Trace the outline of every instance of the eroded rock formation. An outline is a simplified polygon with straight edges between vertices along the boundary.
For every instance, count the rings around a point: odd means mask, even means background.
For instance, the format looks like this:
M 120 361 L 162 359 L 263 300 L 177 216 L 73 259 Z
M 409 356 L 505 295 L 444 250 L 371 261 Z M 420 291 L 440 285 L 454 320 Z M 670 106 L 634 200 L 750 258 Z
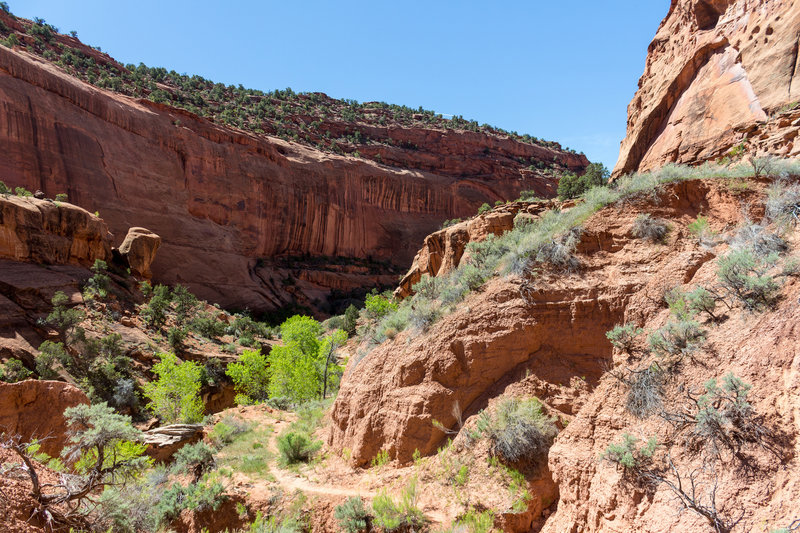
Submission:
M 130 226 L 144 226 L 162 236 L 162 246 L 151 268 L 156 281 L 185 284 L 201 297 L 221 304 L 256 310 L 278 307 L 292 301 L 313 306 L 332 288 L 345 291 L 382 282 L 380 275 L 396 274 L 386 266 L 373 273 L 351 269 L 340 277 L 338 264 L 325 258 L 372 259 L 375 263 L 407 266 L 422 239 L 446 219 L 473 214 L 482 203 L 516 198 L 522 189 L 534 190 L 540 195 L 553 195 L 556 179 L 528 169 L 530 161 L 543 161 L 579 171 L 587 165 L 585 156 L 474 132 L 371 127 L 369 134 L 393 139 L 396 145 L 374 148 L 384 163 L 324 153 L 309 147 L 221 126 L 182 110 L 101 90 L 22 50 L 2 47 L 0 51 L 0 136 L 4 181 L 52 195 L 65 192 L 73 202 L 99 211 L 116 235 L 123 236 Z M 319 258 L 312 272 L 282 268 L 274 262 L 286 257 Z
M 87 397 L 79 388 L 66 383 L 55 381 L 27 380 L 12 384 L 0 382 L 0 433 L 4 432 L 10 436 L 18 436 L 25 442 L 37 439 L 41 442 L 41 451 L 57 458 L 66 442 L 67 424 L 62 412 L 67 408 L 90 403 Z
M 161 238 L 156 234 L 144 228 L 134 227 L 129 230 L 119 249 L 120 254 L 125 258 L 133 274 L 147 278 L 151 278 L 152 274 L 150 267 L 156 256 L 156 253 L 161 243 Z
M 634 171 L 646 171 L 670 162 L 693 164 L 722 157 L 735 146 L 744 143 L 749 154 L 767 153 L 788 156 L 800 155 L 800 146 L 794 142 L 800 128 L 800 78 L 798 74 L 798 28 L 800 24 L 800 6 L 792 0 L 672 0 L 669 12 L 649 47 L 645 71 L 639 82 L 639 89 L 629 106 L 627 131 L 614 172 L 615 176 Z

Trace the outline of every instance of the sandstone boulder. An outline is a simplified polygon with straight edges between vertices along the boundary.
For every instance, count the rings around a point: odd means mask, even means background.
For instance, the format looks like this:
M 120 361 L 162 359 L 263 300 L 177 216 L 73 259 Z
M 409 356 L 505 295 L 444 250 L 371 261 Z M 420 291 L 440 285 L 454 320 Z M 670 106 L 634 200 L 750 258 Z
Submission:
M 0 383 L 0 432 L 5 432 L 10 435 L 20 435 L 25 442 L 35 438 L 41 441 L 41 451 L 53 456 L 58 456 L 66 442 L 67 423 L 62 414 L 66 408 L 89 403 L 87 396 L 77 387 L 63 382 L 35 380 L 26 380 L 12 384 Z
M 202 439 L 203 431 L 203 424 L 173 424 L 156 428 L 149 430 L 144 433 L 144 442 L 147 446 L 146 453 L 157 461 L 165 462 L 171 459 L 174 454 L 181 448 L 186 445 L 193 444 Z
M 74 205 L 33 198 L 8 195 L 0 197 L 0 257 L 17 261 L 51 264 L 91 266 L 96 259 L 107 260 L 111 257 L 111 236 L 105 223 L 101 219 Z
M 138 227 L 134 227 L 129 229 L 125 238 L 119 249 L 120 254 L 126 258 L 133 274 L 149 279 L 153 276 L 150 268 L 161 242 L 160 236 L 144 228 Z

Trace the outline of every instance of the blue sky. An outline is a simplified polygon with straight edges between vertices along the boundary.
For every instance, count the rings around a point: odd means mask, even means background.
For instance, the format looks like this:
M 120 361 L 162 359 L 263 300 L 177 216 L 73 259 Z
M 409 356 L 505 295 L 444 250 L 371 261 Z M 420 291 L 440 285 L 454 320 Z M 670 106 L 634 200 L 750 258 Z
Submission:
M 271 0 L 193 1 L 7 0 L 13 13 L 26 18 L 41 17 L 65 32 L 76 30 L 83 42 L 100 47 L 122 63 L 145 63 L 224 82 L 263 90 L 290 87 L 297 91 L 322 91 L 334 97 L 366 101 L 377 100 L 434 110 L 557 141 L 612 167 L 625 132 L 626 110 L 644 68 L 647 47 L 669 7 L 669 0 L 604 0 L 437 1 Z

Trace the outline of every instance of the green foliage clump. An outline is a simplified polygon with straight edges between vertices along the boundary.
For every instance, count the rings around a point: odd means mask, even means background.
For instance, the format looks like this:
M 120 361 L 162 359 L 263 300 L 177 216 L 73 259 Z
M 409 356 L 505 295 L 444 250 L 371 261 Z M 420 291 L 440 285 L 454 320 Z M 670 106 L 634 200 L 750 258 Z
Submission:
M 240 405 L 248 405 L 266 400 L 269 392 L 269 366 L 267 358 L 257 350 L 244 350 L 237 363 L 229 363 L 226 372 L 233 382 L 237 393 L 235 401 Z
M 663 327 L 650 334 L 648 338 L 650 349 L 659 356 L 666 357 L 680 358 L 695 351 L 705 340 L 705 332 L 697 321 L 689 319 L 682 319 L 678 320 L 672 320 Z
M 396 302 L 392 301 L 391 293 L 387 293 L 381 294 L 367 294 L 365 302 L 365 307 L 368 319 L 379 320 L 388 314 L 397 310 L 398 306 Z
M 389 463 L 389 452 L 385 449 L 381 449 L 371 461 L 371 466 L 379 468 Z
M 36 357 L 36 369 L 37 373 L 41 379 L 53 379 L 58 377 L 58 373 L 53 367 L 55 363 L 67 361 L 69 357 L 64 347 L 63 343 L 58 342 L 44 341 L 39 348 L 39 353 Z
M 12 191 L 4 182 L 0 180 L 0 195 L 6 196 L 10 195 Z
M 356 496 L 352 496 L 343 503 L 335 508 L 334 516 L 342 529 L 347 533 L 357 533 L 367 531 L 369 527 L 370 515 L 365 507 L 362 499 Z
M 219 320 L 211 314 L 206 312 L 201 312 L 190 321 L 190 328 L 197 333 L 202 336 L 209 339 L 216 339 L 225 334 L 227 327 L 225 323 Z
M 170 293 L 169 287 L 159 284 L 152 288 L 152 292 L 149 302 L 140 312 L 140 316 L 150 328 L 158 329 L 166 323 L 167 313 L 170 308 L 172 297 Z
M 202 420 L 204 407 L 200 396 L 202 367 L 197 363 L 190 361 L 180 362 L 174 354 L 168 353 L 159 354 L 160 361 L 152 367 L 152 371 L 158 378 L 144 385 L 144 395 L 150 400 L 147 407 L 165 423 L 195 423 Z
M 68 200 L 68 195 L 65 193 L 57 193 L 55 197 L 55 201 L 58 202 L 67 202 Z
M 187 288 L 179 284 L 173 288 L 172 293 L 171 300 L 175 305 L 175 313 L 176 321 L 179 326 L 183 326 L 186 322 L 189 316 L 196 310 L 199 305 L 199 302 L 195 296 Z
M 240 435 L 248 431 L 248 425 L 242 421 L 236 418 L 228 416 L 216 423 L 209 433 L 209 439 L 218 449 L 231 443 Z
M 656 364 L 653 364 L 643 370 L 632 372 L 629 377 L 625 381 L 629 388 L 626 400 L 626 409 L 632 414 L 638 418 L 645 418 L 655 411 L 661 406 L 662 400 L 662 389 L 664 378 L 662 368 Z
M 489 533 L 493 530 L 495 517 L 491 510 L 479 511 L 472 507 L 456 521 L 453 531 L 459 531 L 467 533 Z
M 156 513 L 160 518 L 162 524 L 168 523 L 177 518 L 182 510 L 189 509 L 194 511 L 217 510 L 226 499 L 224 486 L 217 480 L 208 479 L 185 486 L 178 483 L 174 484 L 163 493 L 156 508 Z
M 0 364 L 0 381 L 11 383 L 22 381 L 29 378 L 33 373 L 25 367 L 25 366 L 19 359 L 10 359 L 4 364 Z
M 537 457 L 546 453 L 557 433 L 557 429 L 552 418 L 544 414 L 541 402 L 536 398 L 522 398 L 512 397 L 500 401 L 491 417 L 485 412 L 481 414 L 482 420 L 481 427 L 490 440 L 492 454 L 500 457 L 505 461 L 513 463 L 527 457 Z
M 708 217 L 700 215 L 698 218 L 687 226 L 688 231 L 697 239 L 702 243 L 711 242 L 716 235 L 714 231 L 710 229 L 710 226 L 708 221 Z
M 746 383 L 731 372 L 723 377 L 721 387 L 715 378 L 705 383 L 705 393 L 698 398 L 697 404 L 698 410 L 695 416 L 695 432 L 706 444 L 715 448 L 722 444 L 734 449 L 745 440 L 753 440 L 758 437 L 756 425 L 753 420 L 755 413 L 747 399 L 752 386 Z
M 601 454 L 600 459 L 605 460 L 620 466 L 627 471 L 634 471 L 642 469 L 648 465 L 658 445 L 656 438 L 650 438 L 642 447 L 636 446 L 641 440 L 628 433 L 624 433 L 622 442 L 609 444 L 605 451 Z
M 374 523 L 384 531 L 388 533 L 409 530 L 418 531 L 425 527 L 427 519 L 422 511 L 417 505 L 418 492 L 417 487 L 417 478 L 413 477 L 403 490 L 400 500 L 396 501 L 384 491 L 380 492 L 374 499 L 372 503 L 374 515 Z
M 296 464 L 302 462 L 308 462 L 313 456 L 322 446 L 322 442 L 314 439 L 307 433 L 290 429 L 280 434 L 277 438 L 276 442 L 280 455 L 281 464 L 288 465 Z
M 631 352 L 635 346 L 635 339 L 644 332 L 644 330 L 631 323 L 621 325 L 617 325 L 611 330 L 606 332 L 606 336 L 613 346 L 627 353 Z
M 182 348 L 187 335 L 187 331 L 180 327 L 170 327 L 167 332 L 167 341 L 170 347 L 176 352 L 180 352 Z
M 16 196 L 23 197 L 33 197 L 33 193 L 23 187 L 17 187 L 16 186 L 15 191 Z
M 493 208 L 487 203 L 483 203 L 478 209 L 477 213 L 480 215 L 488 212 Z
M 749 310 L 758 310 L 772 307 L 776 302 L 780 291 L 780 287 L 773 277 L 768 274 L 769 269 L 777 262 L 777 254 L 773 253 L 764 257 L 756 255 L 752 250 L 744 248 L 734 250 L 719 259 L 718 264 L 717 276 L 724 290 L 734 301 L 738 301 Z
M 328 390 L 335 388 L 341 375 L 341 368 L 334 359 L 336 349 L 347 339 L 343 330 L 337 330 L 322 338 L 322 325 L 311 317 L 295 315 L 284 322 L 280 327 L 283 344 L 272 348 L 268 357 L 269 367 L 269 397 L 287 397 L 297 404 L 325 396 Z
M 111 280 L 107 272 L 108 264 L 100 259 L 96 259 L 91 269 L 93 275 L 87 280 L 84 292 L 84 296 L 90 298 L 96 298 L 105 299 L 108 295 L 111 285 Z
M 342 328 L 349 336 L 353 336 L 356 332 L 357 321 L 359 316 L 359 312 L 356 306 L 351 304 L 346 310 L 344 314 L 344 319 L 342 324 Z
M 57 291 L 52 298 L 51 301 L 53 308 L 50 314 L 44 319 L 43 323 L 55 327 L 64 339 L 69 339 L 74 331 L 77 325 L 85 319 L 85 314 L 79 309 L 68 307 L 69 299 L 63 291 Z
M 587 168 L 585 172 L 581 177 L 574 174 L 564 174 L 559 181 L 558 190 L 558 196 L 561 200 L 576 198 L 590 190 L 591 188 L 604 186 L 607 182 L 610 174 L 606 167 L 601 163 L 592 163 Z

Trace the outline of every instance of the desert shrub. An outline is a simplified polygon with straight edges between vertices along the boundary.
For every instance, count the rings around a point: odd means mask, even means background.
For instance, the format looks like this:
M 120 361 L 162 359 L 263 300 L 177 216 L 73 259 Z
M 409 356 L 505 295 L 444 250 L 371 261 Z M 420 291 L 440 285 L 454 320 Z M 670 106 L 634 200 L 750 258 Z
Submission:
M 478 215 L 483 214 L 488 212 L 493 208 L 487 203 L 483 203 L 478 209 L 477 213 Z
M 202 420 L 204 407 L 200 396 L 202 368 L 197 363 L 190 361 L 180 362 L 174 354 L 168 353 L 158 354 L 161 360 L 153 366 L 152 371 L 158 378 L 144 385 L 144 394 L 150 400 L 147 406 L 158 417 L 165 423 L 193 423 Z
M 200 312 L 190 322 L 189 326 L 191 330 L 206 338 L 214 340 L 225 334 L 227 327 L 225 323 L 219 320 L 211 314 L 206 312 Z
M 185 287 L 179 284 L 173 287 L 171 299 L 175 305 L 175 310 L 176 320 L 179 325 L 183 325 L 191 314 L 198 308 L 200 304 L 196 297 Z
M 362 498 L 355 496 L 351 496 L 344 503 L 336 507 L 334 515 L 340 527 L 347 533 L 356 533 L 368 530 L 370 515 L 365 507 Z
M 149 327 L 157 329 L 164 325 L 166 321 L 167 313 L 170 307 L 172 298 L 170 292 L 169 287 L 159 284 L 152 288 L 152 294 L 148 303 L 140 312 L 140 316 Z
M 698 348 L 705 339 L 705 332 L 697 321 L 687 319 L 681 320 L 672 320 L 651 334 L 648 339 L 650 348 L 653 352 L 662 357 L 673 356 L 681 357 L 692 352 Z
M 35 356 L 36 367 L 36 371 L 41 379 L 53 379 L 57 377 L 58 373 L 53 367 L 55 363 L 65 361 L 69 357 L 64 348 L 64 343 L 48 341 L 44 341 L 39 348 L 39 354 Z
M 57 291 L 52 298 L 51 301 L 53 308 L 49 315 L 44 319 L 43 323 L 55 327 L 64 339 L 69 339 L 77 326 L 85 318 L 85 314 L 79 309 L 66 307 L 69 303 L 69 299 L 64 292 Z
M 658 365 L 654 364 L 643 370 L 631 373 L 626 382 L 629 388 L 626 400 L 626 409 L 632 414 L 638 418 L 645 418 L 655 411 L 661 406 L 662 398 L 663 374 L 661 369 Z
M 111 286 L 111 280 L 107 273 L 107 263 L 99 259 L 96 259 L 91 269 L 94 274 L 86 281 L 85 291 L 90 297 L 94 297 L 102 299 L 106 298 Z
M 236 438 L 249 430 L 248 424 L 240 419 L 226 415 L 221 421 L 217 422 L 209 433 L 209 439 L 218 449 L 233 442 Z
M 745 222 L 738 230 L 730 240 L 730 246 L 734 249 L 746 249 L 751 251 L 758 257 L 766 258 L 776 254 L 783 253 L 787 248 L 787 244 L 781 236 L 760 224 L 749 222 Z
M 601 454 L 600 459 L 610 462 L 621 467 L 626 471 L 630 472 L 643 469 L 649 464 L 658 445 L 657 441 L 655 437 L 651 438 L 642 446 L 636 446 L 641 440 L 628 433 L 624 433 L 622 442 L 609 444 L 605 451 Z
M 179 352 L 182 348 L 187 335 L 186 330 L 180 327 L 170 327 L 167 333 L 167 341 L 169 345 L 174 351 Z
M 343 322 L 341 328 L 350 336 L 354 335 L 356 331 L 357 322 L 359 314 L 358 308 L 352 304 L 345 310 Z
M 535 457 L 546 453 L 557 433 L 553 419 L 544 414 L 541 402 L 535 398 L 528 398 L 522 399 L 514 397 L 500 401 L 497 406 L 493 415 L 485 420 L 485 432 L 490 441 L 492 454 L 500 457 L 504 460 L 513 463 L 527 457 Z
M 800 216 L 800 188 L 797 184 L 787 185 L 781 182 L 777 182 L 768 189 L 768 195 L 766 203 L 766 214 L 770 219 L 783 224 L 789 224 L 796 225 Z
M 778 260 L 774 253 L 765 258 L 757 256 L 749 249 L 737 249 L 730 252 L 718 260 L 717 276 L 722 287 L 726 294 L 743 305 L 749 310 L 757 310 L 772 307 L 778 298 L 780 287 L 776 281 L 767 273 L 771 266 Z
M 292 517 L 280 517 L 272 516 L 264 519 L 259 510 L 254 521 L 246 531 L 249 533 L 303 533 L 304 529 L 296 518 Z
M 367 294 L 365 302 L 365 309 L 368 318 L 375 320 L 381 319 L 389 313 L 397 310 L 397 303 L 394 302 L 390 293 L 386 293 L 382 294 Z
M 117 407 L 136 407 L 138 404 L 138 397 L 136 393 L 136 385 L 134 380 L 130 378 L 120 378 L 114 385 L 111 398 L 111 403 Z
M 23 197 L 33 197 L 33 193 L 23 187 L 17 187 L 16 186 L 15 191 L 16 196 Z
M 757 436 L 754 431 L 755 427 L 753 418 L 755 414 L 747 399 L 751 386 L 731 373 L 723 376 L 721 387 L 714 378 L 704 384 L 705 393 L 698 398 L 697 404 L 698 410 L 695 416 L 695 433 L 706 445 L 715 449 L 721 444 L 734 448 L 748 440 L 754 440 Z
M 67 202 L 68 200 L 68 195 L 64 193 L 57 193 L 55 197 L 55 201 L 60 202 Z
M 374 499 L 372 503 L 374 515 L 374 523 L 384 531 L 391 532 L 410 530 L 415 531 L 421 530 L 425 525 L 427 520 L 423 512 L 417 506 L 417 478 L 413 477 L 403 491 L 401 495 L 400 501 L 396 501 L 383 490 Z
M 385 449 L 380 449 L 371 461 L 371 466 L 379 468 L 389 463 L 389 452 Z
M 285 465 L 290 465 L 302 462 L 308 462 L 321 447 L 322 445 L 321 441 L 316 440 L 307 433 L 300 431 L 286 430 L 277 437 L 277 446 L 280 453 L 280 462 Z
M 269 368 L 267 357 L 261 354 L 259 350 L 245 350 L 239 358 L 238 362 L 229 364 L 226 373 L 233 382 L 237 393 L 235 401 L 240 405 L 247 405 L 265 400 L 268 398 Z
M 698 287 L 685 295 L 685 300 L 689 313 L 706 313 L 713 321 L 717 321 L 717 316 L 714 314 L 717 302 L 717 297 L 713 295 L 710 291 L 702 287 Z
M 769 155 L 771 156 L 753 157 L 750 160 L 750 164 L 753 169 L 753 175 L 757 178 L 763 175 L 769 175 L 775 172 L 776 168 L 776 157 Z
M 632 229 L 632 234 L 637 238 L 647 240 L 654 243 L 663 243 L 670 230 L 669 224 L 662 220 L 651 217 L 649 214 L 641 214 L 635 219 Z
M 7 196 L 11 194 L 12 190 L 2 181 L 0 181 L 0 195 Z
M 702 244 L 707 245 L 713 244 L 716 234 L 710 227 L 708 220 L 708 217 L 701 215 L 694 221 L 687 226 L 688 231 Z
M 597 187 L 605 185 L 610 174 L 604 165 L 600 163 L 592 163 L 587 168 L 585 172 L 581 177 L 574 174 L 564 174 L 559 181 L 558 190 L 558 195 L 562 200 L 567 199 L 576 198 L 587 192 L 594 187 Z
M 194 511 L 217 510 L 226 499 L 224 486 L 219 481 L 210 479 L 205 479 L 196 483 L 192 483 L 186 486 L 176 483 L 166 490 L 161 496 L 156 508 L 156 514 L 161 517 L 160 523 L 166 524 L 177 518 L 182 510 L 187 509 Z
M 180 469 L 188 469 L 193 472 L 196 481 L 205 473 L 215 468 L 214 450 L 208 445 L 202 441 L 197 443 L 184 446 L 177 451 L 174 456 L 176 466 Z
M 631 352 L 635 346 L 636 338 L 644 332 L 644 330 L 631 323 L 628 323 L 623 325 L 617 325 L 611 330 L 606 333 L 606 336 L 613 346 L 627 353 Z
M 461 517 L 457 519 L 451 532 L 474 533 L 489 533 L 493 530 L 494 524 L 494 514 L 491 510 L 479 511 L 471 506 Z
M 0 364 L 0 381 L 11 383 L 22 381 L 29 378 L 33 373 L 25 367 L 25 366 L 19 359 L 10 359 L 4 364 Z

